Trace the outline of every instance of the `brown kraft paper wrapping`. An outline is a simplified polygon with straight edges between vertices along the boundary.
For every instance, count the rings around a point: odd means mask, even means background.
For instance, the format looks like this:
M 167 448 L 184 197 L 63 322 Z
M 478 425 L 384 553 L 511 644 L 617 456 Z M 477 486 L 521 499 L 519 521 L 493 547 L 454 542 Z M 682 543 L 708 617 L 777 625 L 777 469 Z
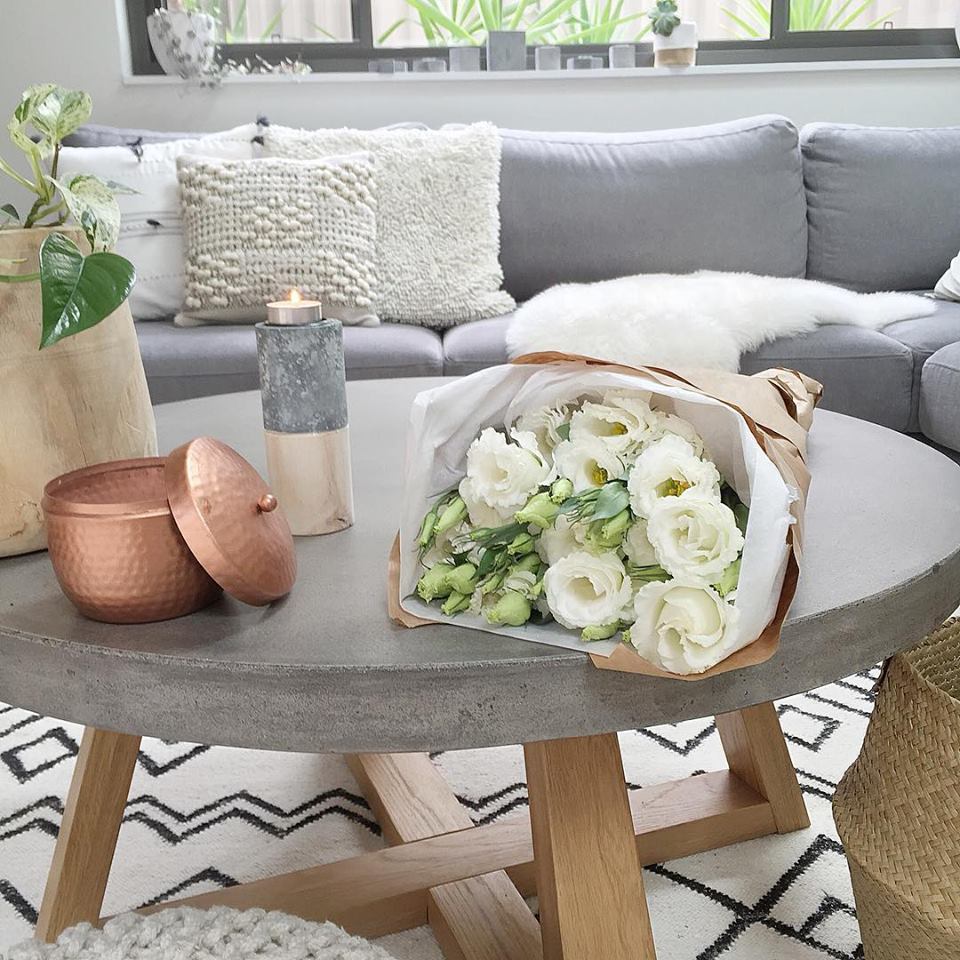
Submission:
M 695 681 L 764 662 L 776 653 L 783 623 L 796 591 L 803 543 L 803 522 L 810 477 L 806 464 L 806 442 L 814 411 L 822 396 L 822 384 L 798 372 L 779 368 L 747 376 L 714 370 L 689 368 L 681 372 L 654 367 L 634 367 L 589 357 L 551 352 L 524 355 L 513 360 L 513 364 L 534 365 L 581 363 L 623 373 L 639 374 L 667 386 L 681 387 L 722 402 L 740 414 L 761 448 L 789 486 L 797 490 L 798 496 L 789 509 L 795 521 L 787 534 L 791 550 L 775 616 L 758 639 L 703 673 L 688 675 L 673 674 L 657 668 L 625 645 L 619 645 L 609 657 L 589 654 L 596 668 L 690 681 Z M 403 610 L 399 601 L 399 578 L 400 560 L 398 535 L 392 547 L 388 567 L 388 614 L 394 621 L 412 628 L 436 622 L 419 618 Z

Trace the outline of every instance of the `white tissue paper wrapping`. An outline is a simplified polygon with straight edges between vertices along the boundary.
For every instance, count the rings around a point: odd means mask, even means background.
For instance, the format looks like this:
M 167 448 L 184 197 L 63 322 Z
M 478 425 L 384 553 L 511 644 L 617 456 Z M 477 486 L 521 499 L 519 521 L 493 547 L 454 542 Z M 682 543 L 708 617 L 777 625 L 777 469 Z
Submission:
M 417 395 L 413 403 L 408 435 L 404 495 L 400 531 L 400 605 L 405 611 L 421 618 L 608 657 L 620 642 L 615 639 L 587 643 L 554 621 L 517 627 L 491 625 L 483 618 L 465 612 L 449 618 L 416 596 L 416 585 L 425 568 L 418 562 L 417 541 L 421 521 L 435 499 L 458 484 L 466 472 L 466 452 L 483 427 L 507 427 L 523 412 L 618 388 L 649 391 L 653 408 L 675 413 L 692 423 L 704 441 L 707 454 L 750 511 L 735 605 L 739 611 L 738 637 L 729 654 L 754 642 L 775 616 L 790 552 L 787 536 L 792 519 L 789 508 L 796 495 L 760 447 L 741 415 L 721 402 L 679 387 L 668 387 L 638 375 L 604 370 L 578 363 L 540 365 L 508 365 L 491 368 Z

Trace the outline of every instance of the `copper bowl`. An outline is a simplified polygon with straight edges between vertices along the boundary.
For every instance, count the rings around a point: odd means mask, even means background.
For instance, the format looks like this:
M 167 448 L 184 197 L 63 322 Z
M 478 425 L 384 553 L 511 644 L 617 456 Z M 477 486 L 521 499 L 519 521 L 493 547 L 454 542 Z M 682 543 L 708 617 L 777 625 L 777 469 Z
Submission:
M 81 612 L 92 619 L 113 623 L 142 623 L 184 616 L 212 603 L 221 593 L 221 587 L 208 575 L 188 547 L 172 516 L 165 487 L 165 458 L 148 458 L 102 463 L 65 474 L 46 484 L 42 504 L 46 519 L 49 553 L 60 587 Z

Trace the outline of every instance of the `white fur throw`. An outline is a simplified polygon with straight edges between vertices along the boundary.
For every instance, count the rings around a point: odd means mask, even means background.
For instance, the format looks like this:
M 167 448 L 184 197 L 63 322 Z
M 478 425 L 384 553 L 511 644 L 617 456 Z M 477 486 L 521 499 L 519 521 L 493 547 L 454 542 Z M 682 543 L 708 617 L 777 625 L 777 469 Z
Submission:
M 701 272 L 689 275 L 656 274 L 632 276 L 590 284 L 569 284 L 552 287 L 517 309 L 506 336 L 510 357 L 538 351 L 560 351 L 630 364 L 706 367 L 737 371 L 741 354 L 777 338 L 809 332 L 823 324 L 850 324 L 876 330 L 897 320 L 930 315 L 936 307 L 926 298 L 902 293 L 857 294 L 822 282 L 731 273 Z
M 501 146 L 500 136 L 493 124 L 481 123 L 454 130 L 389 129 L 366 131 L 348 129 L 304 131 L 270 125 L 264 131 L 264 147 L 269 155 L 306 159 L 359 150 L 368 151 L 376 158 L 377 172 L 379 292 L 376 305 L 380 318 L 429 326 L 441 329 L 463 322 L 502 315 L 515 308 L 514 300 L 501 287 L 499 197 Z
M 374 310 L 376 287 L 376 229 L 375 170 L 369 153 L 307 161 L 275 159 L 229 160 L 181 156 L 177 161 L 182 203 L 186 270 L 186 305 L 176 322 L 183 326 L 199 322 L 240 322 L 265 318 L 267 302 L 283 299 L 296 286 L 306 297 L 321 301 L 324 315 L 349 324 L 374 325 L 379 322 Z

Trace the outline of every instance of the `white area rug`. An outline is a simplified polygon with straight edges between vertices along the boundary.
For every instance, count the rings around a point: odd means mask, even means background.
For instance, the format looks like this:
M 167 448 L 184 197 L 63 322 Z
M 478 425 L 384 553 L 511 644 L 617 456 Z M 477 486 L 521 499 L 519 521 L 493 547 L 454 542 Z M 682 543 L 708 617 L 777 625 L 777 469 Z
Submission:
M 266 753 L 144 740 L 104 910 L 111 914 L 161 899 L 190 894 L 337 859 L 381 846 L 380 832 L 344 763 L 338 757 Z M 782 837 L 774 836 L 645 870 L 659 960 L 863 960 L 849 879 L 829 806 L 835 784 L 858 752 L 872 705 L 871 692 L 876 670 L 779 703 L 780 715 L 812 819 L 811 829 Z M 81 730 L 76 726 L 0 705 L 0 953 L 31 934 L 54 844 Z M 711 719 L 620 735 L 630 789 L 700 771 L 723 768 L 725 760 Z M 489 822 L 527 804 L 521 750 L 510 747 L 436 755 L 436 761 L 477 822 Z M 379 943 L 400 960 L 440 960 L 441 955 L 428 928 L 387 937 Z

